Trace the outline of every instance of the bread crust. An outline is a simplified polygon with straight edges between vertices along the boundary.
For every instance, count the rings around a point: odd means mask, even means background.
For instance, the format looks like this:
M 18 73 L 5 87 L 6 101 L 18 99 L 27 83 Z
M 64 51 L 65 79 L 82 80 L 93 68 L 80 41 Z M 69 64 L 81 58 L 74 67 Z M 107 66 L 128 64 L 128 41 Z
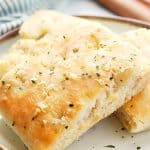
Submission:
M 150 129 L 150 80 L 149 82 L 148 80 L 147 85 L 144 90 L 132 98 L 131 101 L 130 101 L 118 110 L 116 114 L 120 120 L 127 129 L 130 132 L 135 133 L 143 131 L 148 130 Z M 146 29 L 139 29 L 137 30 L 128 32 L 123 35 L 123 38 L 131 42 L 138 48 L 142 51 L 144 56 L 143 56 L 145 60 L 147 59 L 150 66 L 150 30 Z M 148 69 L 150 73 L 150 67 L 146 68 Z M 148 73 L 148 75 L 150 79 L 150 75 Z

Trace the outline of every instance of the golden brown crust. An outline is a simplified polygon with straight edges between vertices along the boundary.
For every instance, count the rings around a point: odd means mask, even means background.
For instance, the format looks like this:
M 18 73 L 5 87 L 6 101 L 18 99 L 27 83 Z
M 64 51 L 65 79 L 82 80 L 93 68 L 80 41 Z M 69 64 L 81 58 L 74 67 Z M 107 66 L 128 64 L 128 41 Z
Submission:
M 144 90 L 137 95 L 133 97 L 131 101 L 130 101 L 118 110 L 117 115 L 129 132 L 138 132 L 150 129 L 150 87 L 149 80 Z M 124 34 L 123 38 L 124 37 L 127 40 L 131 42 L 143 52 L 144 58 L 145 59 L 147 59 L 149 63 L 150 55 L 150 30 L 144 29 L 138 29 L 138 30 L 127 32 L 129 33 Z
M 145 123 L 143 122 L 147 123 L 145 121 L 149 120 L 150 114 L 150 91 L 149 93 L 150 89 L 150 84 L 148 84 L 146 88 L 145 87 L 144 91 L 141 92 L 137 95 L 133 97 L 131 101 L 126 104 L 125 104 L 124 108 L 125 106 L 125 111 L 132 116 L 136 123 L 139 124 L 136 122 L 139 122 L 143 124 Z
M 68 121 L 75 120 L 77 113 L 85 106 L 81 100 L 85 100 L 85 104 L 96 96 L 100 90 L 99 84 L 95 81 L 90 81 L 91 79 L 86 80 L 72 81 L 68 81 L 66 88 L 63 93 L 62 89 L 56 92 L 61 93 L 55 101 L 60 100 L 56 103 L 51 103 L 51 101 L 45 101 L 43 107 L 41 101 L 41 100 L 46 98 L 43 94 L 44 91 L 40 87 L 36 86 L 26 90 L 26 91 L 19 95 L 17 95 L 5 86 L 1 85 L 0 91 L 3 93 L 0 97 L 1 98 L 0 103 L 0 107 L 2 112 L 4 113 L 8 120 L 12 120 L 12 125 L 20 132 L 26 136 L 25 138 L 30 139 L 33 143 L 32 139 L 36 139 L 36 141 L 42 145 L 37 145 L 41 150 L 43 144 L 45 147 L 50 145 L 54 141 L 56 136 L 57 136 L 64 130 L 69 127 Z M 61 124 L 51 120 L 47 121 L 47 116 L 50 120 L 52 117 L 57 119 L 63 123 Z M 66 123 L 62 121 L 62 117 L 66 119 Z M 92 87 L 92 90 L 89 86 L 89 82 Z M 47 108 L 40 108 L 45 107 Z
M 130 132 L 138 132 L 150 129 L 150 93 L 149 95 L 150 88 L 150 84 L 148 84 L 143 91 L 138 94 L 131 99 L 133 100 L 130 101 L 121 108 L 120 109 L 117 113 L 117 115 L 123 124 L 127 129 Z

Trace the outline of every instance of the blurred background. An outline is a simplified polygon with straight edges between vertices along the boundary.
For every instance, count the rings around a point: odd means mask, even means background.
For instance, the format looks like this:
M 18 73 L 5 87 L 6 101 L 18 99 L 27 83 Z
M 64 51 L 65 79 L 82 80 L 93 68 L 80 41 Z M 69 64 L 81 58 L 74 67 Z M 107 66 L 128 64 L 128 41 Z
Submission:
M 87 15 L 108 16 L 118 16 L 116 15 L 142 20 L 148 22 L 150 22 L 150 0 L 0 0 L 0 35 L 2 35 L 7 32 L 20 25 L 27 16 L 31 14 L 35 11 L 41 9 L 52 9 L 67 13 L 67 14 L 76 15 Z

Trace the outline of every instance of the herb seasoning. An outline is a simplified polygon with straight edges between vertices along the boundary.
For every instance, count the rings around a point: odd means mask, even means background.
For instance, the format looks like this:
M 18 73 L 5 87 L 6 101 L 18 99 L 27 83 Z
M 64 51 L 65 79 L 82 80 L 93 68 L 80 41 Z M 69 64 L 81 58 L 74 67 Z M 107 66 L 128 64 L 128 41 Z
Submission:
M 69 80 L 69 77 L 65 77 L 65 80 Z
M 100 74 L 98 73 L 96 73 L 97 77 L 100 77 Z
M 12 126 L 15 126 L 15 122 L 13 120 Z
M 72 104 L 69 104 L 69 107 L 74 107 L 74 104 L 70 103 Z
M 78 48 L 74 48 L 73 51 L 73 53 L 77 53 L 78 52 Z
M 96 69 L 99 70 L 99 66 L 96 66 Z
M 54 71 L 55 67 L 53 66 L 51 66 L 50 69 L 50 71 Z
M 39 116 L 36 115 L 32 117 L 32 121 L 33 121 Z
M 67 36 L 63 35 L 63 38 L 66 39 L 66 37 Z
M 124 128 L 123 126 L 121 129 L 122 131 L 126 129 Z
M 120 137 L 123 138 L 124 138 L 124 136 Z
M 140 150 L 142 148 L 139 146 L 137 146 L 137 150 Z
M 32 79 L 31 82 L 34 84 L 36 84 L 36 81 Z
M 9 84 L 8 89 L 11 89 L 11 85 L 10 86 Z
M 1 81 L 2 85 L 5 85 L 5 81 L 3 80 Z
M 132 106 L 134 105 L 130 105 L 130 108 L 134 107 Z
M 22 87 L 19 87 L 19 90 L 23 90 Z
M 81 76 L 88 76 L 88 73 L 82 73 Z
M 103 146 L 106 147 L 111 148 L 115 148 L 115 146 L 113 145 L 105 145 L 107 146 Z
M 106 84 L 104 85 L 108 87 L 110 85 Z
M 109 79 L 109 80 L 113 80 L 113 73 L 112 75 Z
M 69 126 L 65 126 L 65 129 L 68 129 Z
M 107 45 L 102 44 L 100 44 L 100 48 L 103 48 Z
M 97 56 L 94 56 L 94 60 L 96 63 L 97 59 Z
M 112 60 L 115 60 L 116 58 L 117 57 L 112 57 Z

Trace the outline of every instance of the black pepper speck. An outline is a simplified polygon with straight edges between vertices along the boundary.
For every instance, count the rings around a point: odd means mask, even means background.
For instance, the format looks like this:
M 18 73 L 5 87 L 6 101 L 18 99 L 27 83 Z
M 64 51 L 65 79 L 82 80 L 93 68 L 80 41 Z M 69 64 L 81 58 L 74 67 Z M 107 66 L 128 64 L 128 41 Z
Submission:
M 15 126 L 15 122 L 13 120 L 12 126 Z
M 67 78 L 66 76 L 65 80 L 69 80 L 68 76 Z
M 70 103 L 72 104 L 69 104 L 69 107 L 74 107 L 74 104 Z
M 123 126 L 121 129 L 122 131 L 126 129 L 124 128 Z
M 97 77 L 100 77 L 100 74 L 98 73 L 96 73 Z
M 69 126 L 65 126 L 65 129 L 68 129 Z

